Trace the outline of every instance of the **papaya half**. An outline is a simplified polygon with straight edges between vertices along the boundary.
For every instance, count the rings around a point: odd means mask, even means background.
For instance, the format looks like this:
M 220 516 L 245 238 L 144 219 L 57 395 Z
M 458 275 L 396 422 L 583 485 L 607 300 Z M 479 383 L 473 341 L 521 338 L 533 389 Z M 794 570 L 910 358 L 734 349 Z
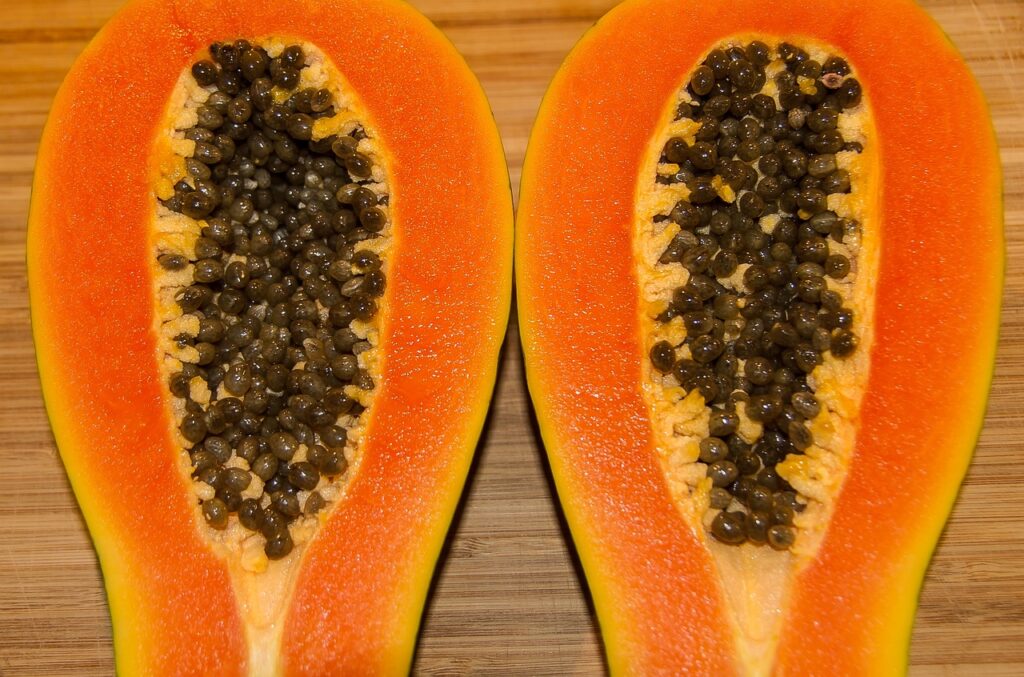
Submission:
M 407 673 L 428 585 L 488 408 L 511 299 L 512 199 L 500 140 L 482 90 L 458 52 L 428 20 L 398 0 L 284 0 L 225 3 L 208 0 L 134 0 L 111 19 L 80 56 L 57 94 L 39 149 L 30 210 L 28 258 L 33 330 L 46 405 L 59 450 L 100 558 L 110 607 L 118 672 L 128 675 L 362 675 Z
M 558 492 L 592 593 L 613 674 L 881 675 L 903 673 L 917 598 L 925 570 L 969 461 L 981 425 L 996 347 L 1003 262 L 1001 179 L 996 145 L 983 96 L 956 51 L 925 12 L 910 2 L 629 0 L 606 14 L 568 55 L 543 100 L 527 150 L 517 220 L 517 290 L 528 382 Z

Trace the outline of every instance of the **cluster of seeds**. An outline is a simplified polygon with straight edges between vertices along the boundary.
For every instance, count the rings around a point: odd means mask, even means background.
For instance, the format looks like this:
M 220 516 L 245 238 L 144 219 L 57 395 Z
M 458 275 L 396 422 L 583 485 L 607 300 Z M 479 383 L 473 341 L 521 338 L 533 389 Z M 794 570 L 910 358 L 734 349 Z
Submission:
M 356 356 L 372 347 L 351 328 L 352 321 L 373 319 L 386 284 L 379 255 L 357 244 L 380 236 L 387 222 L 383 199 L 364 184 L 371 177 L 372 159 L 356 150 L 364 131 L 313 140 L 314 121 L 335 114 L 333 95 L 326 89 L 297 89 L 306 58 L 301 46 L 289 46 L 273 59 L 262 47 L 243 40 L 210 46 L 211 58 L 192 65 L 193 79 L 211 93 L 185 137 L 195 142 L 195 153 L 185 161 L 189 178 L 176 183 L 174 195 L 163 203 L 168 209 L 205 222 L 195 246 L 192 282 L 175 295 L 182 312 L 198 318 L 198 334 L 177 336 L 179 346 L 194 346 L 199 358 L 170 376 L 170 392 L 185 404 L 179 430 L 189 443 L 194 478 L 214 489 L 214 495 L 202 501 L 202 512 L 209 526 L 223 530 L 233 513 L 244 527 L 265 536 L 265 554 L 273 560 L 286 556 L 294 547 L 289 525 L 302 514 L 313 515 L 327 504 L 317 488 L 346 471 L 347 429 L 364 408 L 344 391 L 347 385 L 369 390 L 375 386 Z M 157 260 L 168 272 L 186 269 L 190 256 L 164 253 Z M 208 404 L 194 401 L 190 385 L 199 376 L 212 394 Z M 258 497 L 250 489 L 255 475 L 263 484 Z
M 690 195 L 656 220 L 675 222 L 681 228 L 658 261 L 665 266 L 681 265 L 690 273 L 687 283 L 676 289 L 659 323 L 681 318 L 687 337 L 680 345 L 658 340 L 649 351 L 652 364 L 660 373 L 671 374 L 688 391 L 699 390 L 711 410 L 709 436 L 700 442 L 700 457 L 712 482 L 709 507 L 716 511 L 709 530 L 716 539 L 726 544 L 765 543 L 776 549 L 787 549 L 795 542 L 794 514 L 805 507 L 775 468 L 789 454 L 801 454 L 814 442 L 807 424 L 822 408 L 806 378 L 827 354 L 845 359 L 857 349 L 853 312 L 841 293 L 829 288 L 826 279 L 847 280 L 852 273 L 849 249 L 838 244 L 854 241 L 860 225 L 828 208 L 828 195 L 850 193 L 850 174 L 837 163 L 837 152 L 862 152 L 861 143 L 844 139 L 838 122 L 861 102 L 861 88 L 844 59 L 832 55 L 821 64 L 800 48 L 784 42 L 775 50 L 756 40 L 746 45 L 713 50 L 694 72 L 676 116 L 700 123 L 693 143 L 675 136 L 665 145 L 660 163 L 678 165 L 676 173 L 657 177 L 662 184 L 686 183 Z M 764 427 L 752 445 L 738 434 L 742 415 Z

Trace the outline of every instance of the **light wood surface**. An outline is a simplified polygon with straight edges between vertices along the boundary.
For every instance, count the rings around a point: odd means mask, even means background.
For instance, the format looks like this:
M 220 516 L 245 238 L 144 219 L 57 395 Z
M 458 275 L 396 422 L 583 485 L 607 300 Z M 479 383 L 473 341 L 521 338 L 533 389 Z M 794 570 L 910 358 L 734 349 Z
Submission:
M 0 4 L 0 672 L 2 676 L 110 675 L 113 671 L 109 617 L 97 561 L 56 452 L 41 401 L 30 334 L 24 247 L 26 217 L 36 144 L 54 93 L 74 57 L 119 4 L 116 0 L 3 0 Z M 935 0 L 924 3 L 963 53 L 987 94 L 1003 151 L 1008 264 L 1001 341 L 989 411 L 972 468 L 925 582 L 911 648 L 912 675 L 1024 675 L 1024 122 L 1024 7 L 1019 0 Z M 494 406 L 441 560 L 424 619 L 414 667 L 415 674 L 598 675 L 604 672 L 599 636 L 556 500 L 527 399 L 514 318 L 505 344 Z M 614 3 L 606 0 L 414 0 L 454 41 L 484 84 L 502 133 L 515 191 L 530 126 L 547 82 L 578 37 Z

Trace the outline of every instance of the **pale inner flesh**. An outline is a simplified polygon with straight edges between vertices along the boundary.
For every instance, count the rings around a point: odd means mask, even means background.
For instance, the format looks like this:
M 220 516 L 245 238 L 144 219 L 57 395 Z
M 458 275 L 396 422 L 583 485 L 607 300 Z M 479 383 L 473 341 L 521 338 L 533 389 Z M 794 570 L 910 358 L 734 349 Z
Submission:
M 339 415 L 336 424 L 348 432 L 344 450 L 347 469 L 338 476 L 322 475 L 316 488 L 326 505 L 312 516 L 304 512 L 289 525 L 294 547 L 283 559 L 269 559 L 264 552 L 265 537 L 242 526 L 233 512 L 225 529 L 212 529 L 202 514 L 200 501 L 214 496 L 214 488 L 194 478 L 189 449 L 193 446 L 178 429 L 185 412 L 183 400 L 171 394 L 167 385 L 172 374 L 181 371 L 183 363 L 197 363 L 197 349 L 178 340 L 183 334 L 195 336 L 200 326 L 196 314 L 184 314 L 175 297 L 192 281 L 195 243 L 207 223 L 167 209 L 160 203 L 173 195 L 177 181 L 193 182 L 186 169 L 185 159 L 193 155 L 196 143 L 184 137 L 184 131 L 196 125 L 198 108 L 204 104 L 214 87 L 200 87 L 188 68 L 182 72 L 168 104 L 166 116 L 152 153 L 153 201 L 152 245 L 159 361 L 173 437 L 177 445 L 183 490 L 194 502 L 194 524 L 199 536 L 223 558 L 231 573 L 250 644 L 250 675 L 276 674 L 285 600 L 289 597 L 306 548 L 337 505 L 344 500 L 348 484 L 359 469 L 367 420 L 371 414 L 376 390 L 345 385 L 345 393 L 365 409 L 356 415 Z M 370 118 L 353 89 L 332 62 L 316 45 L 297 39 L 273 37 L 249 41 L 275 58 L 288 45 L 301 45 L 306 57 L 298 86 L 290 92 L 274 87 L 274 100 L 282 104 L 290 94 L 306 88 L 325 88 L 333 95 L 334 114 L 314 121 L 312 140 L 363 130 L 357 151 L 372 160 L 372 175 L 357 181 L 382 199 L 388 196 L 389 159 Z M 368 321 L 353 320 L 350 328 L 370 346 L 357 355 L 359 368 L 367 373 L 379 388 L 383 356 L 378 340 L 388 313 L 384 296 L 377 299 L 379 311 Z M 367 250 L 379 255 L 386 275 L 393 230 L 387 201 L 379 206 L 388 216 L 386 225 L 374 238 L 355 243 L 355 251 Z M 205 381 L 196 375 L 189 384 L 191 400 L 204 405 L 226 394 L 223 383 L 216 394 L 210 392 Z M 186 268 L 169 272 L 157 263 L 158 256 L 175 253 L 189 259 Z M 253 473 L 252 482 L 241 497 L 260 499 L 264 483 Z M 225 466 L 249 469 L 248 462 L 234 454 Z M 296 452 L 292 462 L 305 461 L 308 447 L 303 443 Z M 311 491 L 298 491 L 299 504 L 304 506 Z M 189 63 L 210 57 L 205 49 Z M 318 312 L 324 317 L 327 311 L 318 301 Z M 231 255 L 233 260 L 247 260 L 244 256 Z M 264 507 L 270 497 L 262 497 Z
M 680 166 L 659 163 L 667 141 L 677 136 L 693 144 L 700 125 L 693 119 L 675 119 L 678 103 L 693 101 L 687 89 L 691 74 L 687 73 L 676 95 L 667 103 L 658 132 L 651 140 L 637 186 L 634 231 L 634 255 L 642 302 L 640 324 L 644 339 L 643 392 L 650 411 L 656 446 L 668 489 L 689 529 L 711 551 L 737 640 L 737 651 L 747 674 L 756 675 L 770 673 L 791 580 L 818 551 L 855 448 L 860 404 L 868 377 L 878 252 L 877 198 L 877 150 L 866 92 L 860 103 L 839 115 L 838 129 L 846 141 L 860 142 L 863 152 L 843 151 L 836 153 L 837 166 L 850 172 L 850 193 L 828 195 L 827 209 L 859 223 L 859 231 L 842 243 L 830 242 L 830 252 L 841 252 L 849 258 L 852 272 L 841 280 L 827 278 L 828 288 L 840 293 L 854 313 L 858 347 L 852 355 L 842 360 L 826 353 L 823 360 L 806 378 L 821 406 L 821 413 L 806 424 L 815 441 L 803 454 L 791 454 L 777 466 L 777 473 L 791 485 L 806 508 L 793 521 L 797 538 L 789 550 L 775 550 L 766 545 L 725 545 L 710 533 L 711 522 L 717 511 L 708 507 L 712 481 L 706 476 L 707 465 L 699 460 L 699 441 L 709 436 L 709 408 L 698 390 L 686 391 L 671 373 L 666 374 L 653 367 L 647 351 L 660 340 L 680 346 L 688 334 L 679 317 L 665 323 L 656 319 L 668 306 L 674 290 L 685 284 L 691 275 L 681 263 L 659 263 L 659 259 L 681 227 L 665 217 L 680 200 L 687 200 L 690 192 L 684 183 L 658 183 L 655 177 L 675 175 Z M 735 36 L 711 48 L 742 47 L 757 39 L 767 44 L 774 55 L 779 44 L 786 41 L 805 50 L 821 64 L 830 56 L 844 56 L 834 48 L 800 37 Z M 742 405 L 737 406 L 740 436 L 751 445 L 761 436 L 762 426 L 745 415 Z M 766 69 L 766 83 L 760 92 L 779 100 L 773 76 L 785 67 L 775 56 Z M 725 288 L 744 291 L 743 262 L 729 278 L 721 281 Z M 775 213 L 756 219 L 761 230 L 770 235 L 780 217 Z M 742 196 L 726 185 L 717 184 L 719 199 L 730 204 Z M 729 510 L 740 507 L 735 499 Z

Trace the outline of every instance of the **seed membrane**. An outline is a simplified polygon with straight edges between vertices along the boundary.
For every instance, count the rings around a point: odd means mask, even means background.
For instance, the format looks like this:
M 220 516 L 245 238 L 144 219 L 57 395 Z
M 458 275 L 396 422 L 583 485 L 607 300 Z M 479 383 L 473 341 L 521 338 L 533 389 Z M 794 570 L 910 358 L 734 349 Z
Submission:
M 834 48 L 803 39 L 783 40 L 740 35 L 718 44 L 701 63 L 708 68 L 690 73 L 666 108 L 658 133 L 651 141 L 635 196 L 634 255 L 642 302 L 640 324 L 646 350 L 642 360 L 643 388 L 668 489 L 689 529 L 711 550 L 748 665 L 770 665 L 786 593 L 793 573 L 813 558 L 823 536 L 854 449 L 860 402 L 868 375 L 877 264 L 877 148 L 866 93 L 848 83 L 857 73 Z M 744 327 L 764 313 L 743 314 L 758 289 L 779 287 L 743 250 L 762 250 L 769 261 L 787 254 L 773 236 L 782 221 L 820 226 L 821 240 L 784 238 L 790 259 L 821 261 L 816 280 L 793 290 L 821 307 L 822 291 L 843 315 L 826 337 L 795 333 L 787 308 L 761 331 L 777 344 L 763 365 L 761 350 L 735 357 Z M 748 109 L 736 111 L 732 101 L 712 115 L 707 112 L 724 102 L 709 87 L 710 60 L 742 56 L 746 62 L 754 41 L 762 44 L 769 62 L 758 64 L 764 82 L 745 89 Z M 756 397 L 772 385 L 781 345 L 794 352 L 787 367 L 807 385 L 795 402 L 790 391 L 782 404 L 800 425 L 781 431 L 771 428 L 779 413 Z M 806 152 L 803 162 L 782 162 L 776 144 L 801 129 L 805 138 L 793 143 L 803 151 L 808 135 L 834 131 L 844 145 L 836 152 Z M 790 170 L 797 190 L 805 176 L 811 191 L 783 204 L 768 191 L 759 196 L 762 181 Z M 770 432 L 783 438 L 788 451 L 776 458 L 749 463 L 751 454 Z M 801 102 L 821 88 L 833 102 L 841 91 L 846 98 L 835 114 Z M 715 370 L 730 353 L 721 370 L 729 376 L 724 396 L 714 392 L 716 383 L 694 378 L 697 369 Z M 736 181 L 723 157 L 751 168 L 752 179 Z M 820 69 L 787 64 L 778 57 L 780 49 Z M 771 138 L 771 118 L 784 113 L 784 133 Z M 825 227 L 829 219 L 849 221 L 836 238 Z M 757 96 L 775 112 L 758 115 L 749 100 Z M 726 239 L 739 232 L 739 247 L 725 247 Z M 856 338 L 835 342 L 839 328 Z M 775 166 L 759 166 L 768 155 L 776 155 Z M 717 258 L 728 249 L 737 257 L 721 262 Z M 714 212 L 732 215 L 727 225 Z M 786 282 L 797 277 L 791 265 Z M 723 331 L 732 317 L 737 323 Z
M 153 154 L 155 197 L 153 244 L 160 359 L 183 475 L 196 499 L 197 522 L 203 535 L 246 573 L 263 574 L 274 559 L 295 559 L 343 493 L 359 462 L 363 432 L 380 373 L 379 338 L 391 234 L 388 212 L 387 157 L 365 112 L 343 78 L 314 45 L 294 40 L 268 40 L 214 45 L 183 73 L 169 103 L 164 132 L 157 137 Z M 226 406 L 232 420 L 210 423 L 211 411 Z M 239 432 L 238 410 L 256 427 Z M 270 151 L 251 140 L 256 134 L 270 138 Z M 228 191 L 212 202 L 205 198 L 214 187 Z M 235 49 L 234 59 L 216 53 L 225 45 Z M 294 282 L 288 289 L 273 289 L 288 277 Z M 251 58 L 238 65 L 239 54 Z

